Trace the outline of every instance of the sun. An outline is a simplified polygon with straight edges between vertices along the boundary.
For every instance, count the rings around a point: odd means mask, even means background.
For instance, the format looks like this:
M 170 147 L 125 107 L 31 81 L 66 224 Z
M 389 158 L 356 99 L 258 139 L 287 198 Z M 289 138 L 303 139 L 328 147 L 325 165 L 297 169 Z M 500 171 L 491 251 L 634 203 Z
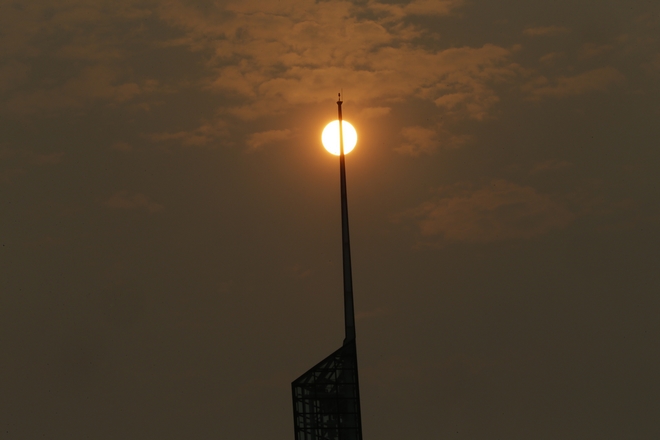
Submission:
M 322 143 L 326 150 L 332 154 L 339 156 L 340 155 L 339 134 L 339 121 L 336 120 L 329 123 L 322 132 Z M 342 121 L 342 125 L 344 145 L 344 154 L 350 153 L 354 148 L 357 142 L 357 133 L 354 127 L 346 121 Z

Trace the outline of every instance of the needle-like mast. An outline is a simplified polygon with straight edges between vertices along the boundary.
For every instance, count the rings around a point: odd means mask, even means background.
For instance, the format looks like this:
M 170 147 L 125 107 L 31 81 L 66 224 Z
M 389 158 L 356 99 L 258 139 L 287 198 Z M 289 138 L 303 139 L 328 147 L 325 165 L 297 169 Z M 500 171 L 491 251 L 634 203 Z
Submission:
M 340 151 L 339 160 L 340 158 L 340 180 L 341 202 L 342 234 L 343 268 L 344 296 L 345 332 L 344 344 L 352 341 L 356 338 L 353 293 L 351 260 L 348 216 L 345 161 L 342 116 L 342 104 L 341 95 L 340 93 L 337 101 L 338 109 Z
M 361 415 L 357 355 L 352 280 L 346 183 L 341 92 L 338 101 L 340 177 L 341 197 L 343 268 L 345 327 L 345 338 L 342 346 L 292 382 L 292 393 L 295 435 L 295 440 L 362 440 Z

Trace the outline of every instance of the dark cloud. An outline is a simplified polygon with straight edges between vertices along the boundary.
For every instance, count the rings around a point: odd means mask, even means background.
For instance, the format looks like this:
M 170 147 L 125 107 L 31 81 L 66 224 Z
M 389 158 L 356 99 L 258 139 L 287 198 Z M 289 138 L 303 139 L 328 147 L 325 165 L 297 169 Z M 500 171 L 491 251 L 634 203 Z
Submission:
M 408 214 L 415 220 L 422 236 L 428 237 L 439 236 L 450 241 L 487 242 L 515 239 L 529 239 L 569 225 L 576 218 L 567 208 L 547 195 L 538 193 L 534 188 L 521 186 L 504 180 L 495 180 L 487 185 L 475 188 L 459 184 L 439 189 L 433 199 L 426 202 Z
M 183 146 L 203 146 L 211 144 L 218 139 L 227 135 L 227 130 L 225 122 L 221 120 L 216 120 L 211 122 L 205 122 L 194 130 L 188 131 L 153 133 L 146 136 L 151 140 L 157 142 L 168 141 L 173 140 L 180 141 Z
M 570 31 L 567 27 L 552 25 L 550 26 L 543 26 L 526 28 L 523 32 L 525 35 L 534 37 L 541 36 L 554 36 L 566 34 L 570 33 Z
M 598 91 L 604 91 L 611 87 L 626 81 L 624 75 L 616 69 L 612 67 L 604 67 L 586 72 L 573 76 L 561 76 L 550 82 L 546 77 L 541 77 L 525 85 L 524 89 L 528 91 L 532 99 L 541 99 L 544 97 L 564 97 Z
M 246 142 L 248 146 L 249 150 L 256 150 L 266 145 L 273 143 L 280 143 L 290 139 L 292 134 L 291 130 L 287 129 L 282 130 L 270 130 L 251 134 Z
M 399 153 L 412 156 L 418 156 L 421 154 L 429 154 L 433 152 L 437 149 L 437 141 L 435 131 L 427 128 L 416 126 L 411 127 L 404 127 L 401 132 L 402 136 L 405 140 L 405 143 L 394 149 Z

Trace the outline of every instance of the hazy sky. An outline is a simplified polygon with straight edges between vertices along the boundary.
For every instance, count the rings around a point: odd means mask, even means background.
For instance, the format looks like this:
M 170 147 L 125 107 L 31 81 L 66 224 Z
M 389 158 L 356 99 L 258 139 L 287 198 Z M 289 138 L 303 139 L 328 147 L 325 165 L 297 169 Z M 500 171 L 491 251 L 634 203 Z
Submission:
M 321 148 L 321 129 L 336 116 L 336 93 L 344 89 L 344 117 L 356 127 L 360 141 L 347 162 L 364 440 L 447 439 L 565 440 L 660 439 L 660 184 L 660 4 L 649 0 L 501 0 L 327 1 L 289 0 L 198 1 L 0 0 L 0 439 L 168 439 L 291 440 L 294 432 L 289 383 L 340 345 L 343 337 L 338 159 Z

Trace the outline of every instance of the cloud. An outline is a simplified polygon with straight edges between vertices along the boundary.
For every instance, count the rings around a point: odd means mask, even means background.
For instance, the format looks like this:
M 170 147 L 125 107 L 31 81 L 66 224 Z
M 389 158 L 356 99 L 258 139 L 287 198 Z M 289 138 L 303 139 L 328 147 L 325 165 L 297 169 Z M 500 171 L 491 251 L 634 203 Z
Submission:
M 359 117 L 366 119 L 376 118 L 388 115 L 391 111 L 391 107 L 369 107 L 362 109 L 359 113 Z
M 115 104 L 129 101 L 142 92 L 141 82 L 130 79 L 134 72 L 131 68 L 128 54 L 135 50 L 136 42 L 144 40 L 145 33 L 138 29 L 141 20 L 151 14 L 147 9 L 138 9 L 133 0 L 115 0 L 110 8 L 108 2 L 89 0 L 43 0 L 26 4 L 16 1 L 3 7 L 0 16 L 0 58 L 5 64 L 0 70 L 0 92 L 15 91 L 4 98 L 0 106 L 7 112 L 25 114 L 71 108 L 80 108 L 94 101 L 104 100 Z
M 458 47 L 436 50 L 422 47 L 415 39 L 429 31 L 406 22 L 404 18 L 409 15 L 434 13 L 445 14 L 462 4 L 458 1 L 415 1 L 402 6 L 371 1 L 361 5 L 340 1 L 317 2 L 303 0 L 299 1 L 267 2 L 261 1 L 232 2 L 203 11 L 179 2 L 169 2 L 163 5 L 159 13 L 166 22 L 182 31 L 184 36 L 168 41 L 168 45 L 184 45 L 195 51 L 208 50 L 214 54 L 208 65 L 216 71 L 206 84 L 207 89 L 231 96 L 241 102 L 226 110 L 231 114 L 247 120 L 280 113 L 291 107 L 334 100 L 337 91 L 345 84 L 361 84 L 359 88 L 347 91 L 353 102 L 366 107 L 388 107 L 392 103 L 413 97 L 433 102 L 440 108 L 459 117 L 484 119 L 498 99 L 491 85 L 514 78 L 519 68 L 510 61 L 513 50 L 489 44 L 478 47 Z
M 268 144 L 280 142 L 291 138 L 291 130 L 287 129 L 281 130 L 272 130 L 256 133 L 251 134 L 247 140 L 246 143 L 249 149 L 253 151 L 259 149 L 263 146 Z
M 557 61 L 565 56 L 565 54 L 561 52 L 551 52 L 540 57 L 539 60 L 542 64 L 549 65 L 554 65 Z
M 112 209 L 129 210 L 140 210 L 153 213 L 163 210 L 163 206 L 150 200 L 148 197 L 140 193 L 136 193 L 130 196 L 125 190 L 114 194 L 104 202 L 104 205 Z
M 421 154 L 429 154 L 435 151 L 437 148 L 436 132 L 433 130 L 418 126 L 411 127 L 406 127 L 402 129 L 401 134 L 405 140 L 403 144 L 394 150 L 401 154 L 408 155 L 415 157 Z
M 99 100 L 121 103 L 132 99 L 141 92 L 138 84 L 128 81 L 122 81 L 120 73 L 115 67 L 101 65 L 85 67 L 74 77 L 68 79 L 59 85 L 48 88 L 44 88 L 16 93 L 3 104 L 6 110 L 14 113 L 25 114 L 41 110 L 52 110 L 73 107 L 82 107 L 90 101 Z
M 475 242 L 490 242 L 514 239 L 526 239 L 545 234 L 554 229 L 564 228 L 573 221 L 574 215 L 564 206 L 547 195 L 538 193 L 534 188 L 522 186 L 503 180 L 494 180 L 488 185 L 476 188 L 468 185 L 455 185 L 440 188 L 433 198 L 405 215 L 413 219 L 423 237 L 440 237 L 449 241 Z
M 526 28 L 523 32 L 524 35 L 535 37 L 538 36 L 553 36 L 562 35 L 570 33 L 570 29 L 560 26 L 553 25 L 549 26 L 533 27 Z
M 545 97 L 564 97 L 598 91 L 605 91 L 614 85 L 619 84 L 625 81 L 624 75 L 616 69 L 612 67 L 604 67 L 585 72 L 571 77 L 563 76 L 551 81 L 544 77 L 540 77 L 529 83 L 523 86 L 523 90 L 529 93 L 530 99 L 534 100 L 538 100 Z
M 60 48 L 89 47 L 85 54 L 97 60 L 107 47 L 116 45 L 117 40 L 131 40 L 131 35 L 125 32 L 109 35 L 107 31 L 117 21 L 137 21 L 148 17 L 151 13 L 150 9 L 137 7 L 135 0 L 115 0 L 110 3 L 96 0 L 41 0 L 29 4 L 21 2 L 5 3 L 0 14 L 0 28 L 3 32 L 0 38 L 0 56 L 20 56 L 35 57 L 53 49 L 53 36 L 57 34 L 58 42 L 63 43 Z M 50 45 L 41 45 L 46 40 Z M 74 53 L 80 51 L 73 48 Z M 140 2 L 144 6 L 147 2 Z M 86 32 L 79 32 L 84 28 Z
M 417 157 L 424 154 L 428 155 L 432 154 L 439 149 L 451 149 L 460 148 L 473 138 L 469 135 L 460 135 L 454 134 L 447 130 L 441 124 L 432 129 L 426 128 L 418 126 L 404 127 L 401 132 L 404 142 L 398 147 L 394 148 L 395 151 L 403 155 L 408 155 L 413 157 Z
M 615 46 L 611 44 L 602 44 L 600 45 L 592 43 L 584 43 L 577 54 L 580 59 L 587 59 L 599 56 L 610 52 L 615 49 Z
M 463 6 L 463 0 L 417 0 L 392 3 L 369 0 L 364 2 L 297 0 L 253 0 L 201 3 L 176 0 L 165 2 L 140 2 L 117 0 L 109 10 L 104 3 L 91 0 L 46 0 L 30 7 L 9 7 L 0 18 L 0 54 L 18 59 L 0 73 L 1 83 L 7 92 L 0 104 L 5 113 L 24 114 L 84 108 L 97 104 L 149 111 L 154 103 L 145 101 L 154 95 L 179 91 L 182 85 L 217 93 L 217 115 L 229 120 L 235 117 L 247 120 L 283 113 L 295 107 L 334 100 L 339 89 L 353 83 L 356 90 L 345 90 L 366 118 L 385 116 L 394 105 L 413 97 L 435 103 L 439 112 L 457 118 L 485 119 L 499 100 L 494 86 L 515 77 L 520 68 L 510 60 L 515 49 L 486 44 L 475 47 L 431 47 L 419 38 L 436 35 L 437 29 L 420 23 L 415 17 L 449 15 Z M 156 57 L 170 57 L 175 51 L 184 48 L 195 52 L 200 65 L 182 73 L 181 67 L 171 69 L 179 82 L 170 79 L 170 73 L 156 79 L 147 76 L 142 62 L 135 62 L 147 50 Z M 208 145 L 218 137 L 211 126 L 193 128 L 189 127 L 152 134 L 150 138 L 157 141 L 178 140 L 185 145 Z
M 174 140 L 178 141 L 185 146 L 205 146 L 220 138 L 224 137 L 228 134 L 226 123 L 220 119 L 213 121 L 205 121 L 200 126 L 195 129 L 187 131 L 153 133 L 144 136 L 155 142 L 162 142 Z
M 459 7 L 463 5 L 463 0 L 415 0 L 406 4 L 400 4 L 384 3 L 376 1 L 368 1 L 366 9 L 376 12 L 386 12 L 391 20 L 393 18 L 400 19 L 407 16 L 416 16 L 423 15 L 427 16 L 440 15 L 440 16 L 449 14 Z
M 455 9 L 463 4 L 463 0 L 416 0 L 404 6 L 403 11 L 408 15 L 447 15 Z

